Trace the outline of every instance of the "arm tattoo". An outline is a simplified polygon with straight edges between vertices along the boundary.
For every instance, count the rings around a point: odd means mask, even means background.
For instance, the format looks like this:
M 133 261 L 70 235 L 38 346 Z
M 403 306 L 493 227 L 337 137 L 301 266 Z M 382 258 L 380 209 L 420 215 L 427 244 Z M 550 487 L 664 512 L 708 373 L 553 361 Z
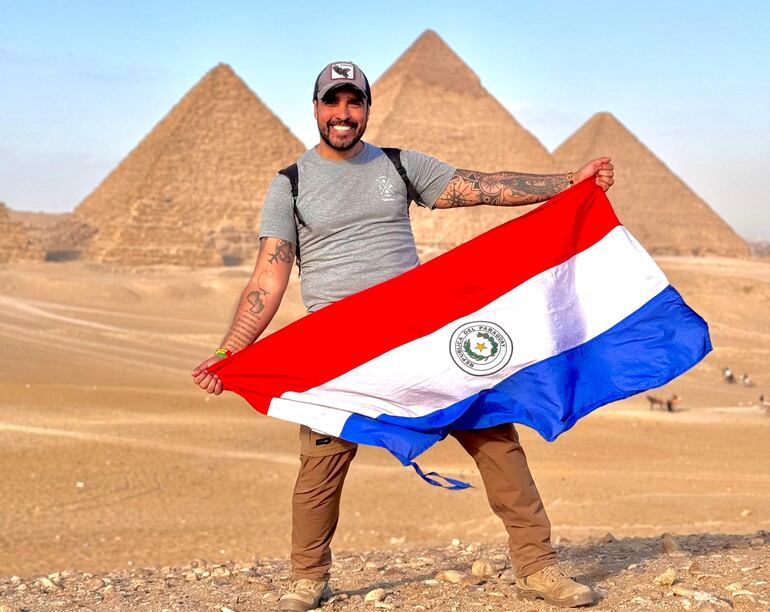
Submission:
M 266 305 L 263 298 L 271 293 L 263 288 L 258 288 L 258 289 L 248 294 L 247 298 L 250 304 L 252 304 L 250 311 L 256 314 L 261 313 L 264 309 Z
M 268 255 L 268 263 L 273 263 L 276 261 L 291 264 L 295 255 L 295 247 L 293 243 L 282 240 L 276 245 L 274 252 Z
M 234 352 L 236 352 L 249 345 L 253 342 L 253 334 L 251 334 L 249 330 L 244 330 L 240 324 L 237 324 L 230 333 L 230 340 L 228 349 Z
M 246 294 L 245 299 L 242 293 L 237 313 L 222 346 L 236 352 L 252 344 L 268 323 L 263 320 L 263 314 L 269 303 L 269 297 L 274 286 L 276 276 L 280 270 L 264 263 L 255 284 L 250 285 L 255 289 Z M 276 262 L 291 264 L 295 255 L 295 247 L 292 243 L 282 240 L 277 242 L 274 251 L 267 255 L 267 264 L 272 264 Z M 260 257 L 266 244 L 266 239 L 262 238 L 260 246 Z
M 486 173 L 477 171 L 458 169 L 438 200 L 439 207 L 447 208 L 452 207 L 472 206 L 481 204 L 501 206 L 530 204 L 544 201 L 570 186 L 565 174 L 542 175 L 507 172 Z
M 236 352 L 253 343 L 261 331 L 260 316 L 253 313 L 262 312 L 266 306 L 265 298 L 270 292 L 261 288 L 249 293 L 246 297 L 248 303 L 252 305 L 251 308 L 241 309 L 240 314 L 236 318 L 222 345 L 229 349 Z

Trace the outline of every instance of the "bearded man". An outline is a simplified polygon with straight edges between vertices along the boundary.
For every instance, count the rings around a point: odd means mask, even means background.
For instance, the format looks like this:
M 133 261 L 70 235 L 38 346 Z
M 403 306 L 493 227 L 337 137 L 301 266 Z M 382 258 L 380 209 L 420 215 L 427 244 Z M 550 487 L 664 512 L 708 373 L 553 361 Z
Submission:
M 507 171 L 491 173 L 455 168 L 432 157 L 413 151 L 384 150 L 362 141 L 373 102 L 369 82 L 359 67 L 351 62 L 335 62 L 324 67 L 314 83 L 313 106 L 321 141 L 273 179 L 263 205 L 260 232 L 260 246 L 254 271 L 242 294 L 231 325 L 219 349 L 191 372 L 197 386 L 217 396 L 223 389 L 218 376 L 206 370 L 211 364 L 252 344 L 265 330 L 278 309 L 296 259 L 300 262 L 302 299 L 310 313 L 413 268 L 420 264 L 407 211 L 411 200 L 432 210 L 475 205 L 514 206 L 543 202 L 576 182 L 593 177 L 605 192 L 613 183 L 614 168 L 606 156 L 591 161 L 575 172 L 544 175 Z M 563 574 L 550 541 L 550 524 L 512 423 L 490 428 L 451 432 L 478 465 L 492 510 L 500 517 L 509 536 L 510 559 L 517 575 L 516 584 L 522 597 L 543 599 L 554 605 L 573 607 L 594 603 L 592 590 Z M 300 426 L 300 467 L 293 495 L 292 538 L 292 588 L 279 600 L 279 611 L 304 611 L 313 609 L 330 596 L 331 541 L 337 527 L 342 486 L 358 445 Z

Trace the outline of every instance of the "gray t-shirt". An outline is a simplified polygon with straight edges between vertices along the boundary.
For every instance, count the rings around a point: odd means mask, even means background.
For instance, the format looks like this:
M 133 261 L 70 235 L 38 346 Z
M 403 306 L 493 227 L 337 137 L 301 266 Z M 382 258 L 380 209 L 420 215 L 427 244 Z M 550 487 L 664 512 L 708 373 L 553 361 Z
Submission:
M 352 158 L 340 161 L 324 159 L 312 148 L 298 159 L 299 185 L 297 212 L 302 222 L 298 228 L 302 270 L 301 290 L 303 302 L 310 312 L 393 277 L 418 265 L 419 261 L 409 219 L 406 186 L 394 166 L 381 149 L 364 142 L 364 148 Z M 296 244 L 298 240 L 290 182 L 285 176 L 279 174 L 273 180 L 268 190 L 262 210 L 260 236 L 279 238 Z M 401 151 L 401 160 L 410 180 L 420 194 L 421 204 L 431 209 L 455 172 L 454 168 L 432 157 L 413 151 Z

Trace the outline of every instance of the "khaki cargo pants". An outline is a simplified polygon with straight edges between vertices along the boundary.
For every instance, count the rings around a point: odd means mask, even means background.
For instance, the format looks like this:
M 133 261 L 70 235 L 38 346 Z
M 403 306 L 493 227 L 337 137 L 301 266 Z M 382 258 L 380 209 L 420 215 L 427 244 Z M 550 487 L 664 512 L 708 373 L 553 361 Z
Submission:
M 507 424 L 487 429 L 456 431 L 451 433 L 476 462 L 483 481 L 491 508 L 501 518 L 508 533 L 512 565 L 518 576 L 527 576 L 555 562 L 555 553 L 550 543 L 550 523 L 527 465 L 526 458 L 513 425 Z M 332 436 L 317 433 L 302 425 L 300 431 L 300 468 L 293 495 L 291 575 L 294 580 L 305 578 L 316 580 L 328 577 L 332 561 L 331 541 L 337 527 L 342 489 L 350 464 L 357 452 L 357 445 Z

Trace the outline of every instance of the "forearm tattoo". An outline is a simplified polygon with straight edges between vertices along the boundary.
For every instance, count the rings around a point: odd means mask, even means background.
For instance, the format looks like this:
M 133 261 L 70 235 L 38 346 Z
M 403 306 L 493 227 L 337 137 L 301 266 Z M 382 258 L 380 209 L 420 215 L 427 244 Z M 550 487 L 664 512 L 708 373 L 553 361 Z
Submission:
M 544 201 L 570 186 L 567 176 L 563 174 L 548 175 L 507 172 L 486 173 L 477 171 L 458 169 L 438 200 L 437 205 L 444 208 L 470 206 L 482 204 L 499 206 L 531 204 Z
M 245 300 L 239 304 L 239 310 L 227 335 L 222 345 L 235 353 L 253 343 L 260 335 L 270 320 L 263 320 L 262 315 L 268 305 L 268 301 L 273 283 L 276 275 L 273 267 L 275 263 L 292 265 L 295 254 L 295 247 L 293 243 L 281 240 L 276 245 L 272 253 L 267 254 L 267 265 L 260 273 L 257 279 L 256 288 L 245 295 Z M 264 238 L 261 246 L 261 250 L 266 243 Z
M 241 311 L 234 322 L 232 327 L 225 341 L 224 346 L 230 350 L 236 352 L 253 343 L 261 331 L 260 319 L 261 318 L 251 313 L 251 309 L 246 309 Z
M 247 297 L 248 300 L 251 305 L 250 311 L 258 315 L 263 311 L 266 305 L 264 299 L 271 292 L 261 287 L 256 290 L 249 293 Z

